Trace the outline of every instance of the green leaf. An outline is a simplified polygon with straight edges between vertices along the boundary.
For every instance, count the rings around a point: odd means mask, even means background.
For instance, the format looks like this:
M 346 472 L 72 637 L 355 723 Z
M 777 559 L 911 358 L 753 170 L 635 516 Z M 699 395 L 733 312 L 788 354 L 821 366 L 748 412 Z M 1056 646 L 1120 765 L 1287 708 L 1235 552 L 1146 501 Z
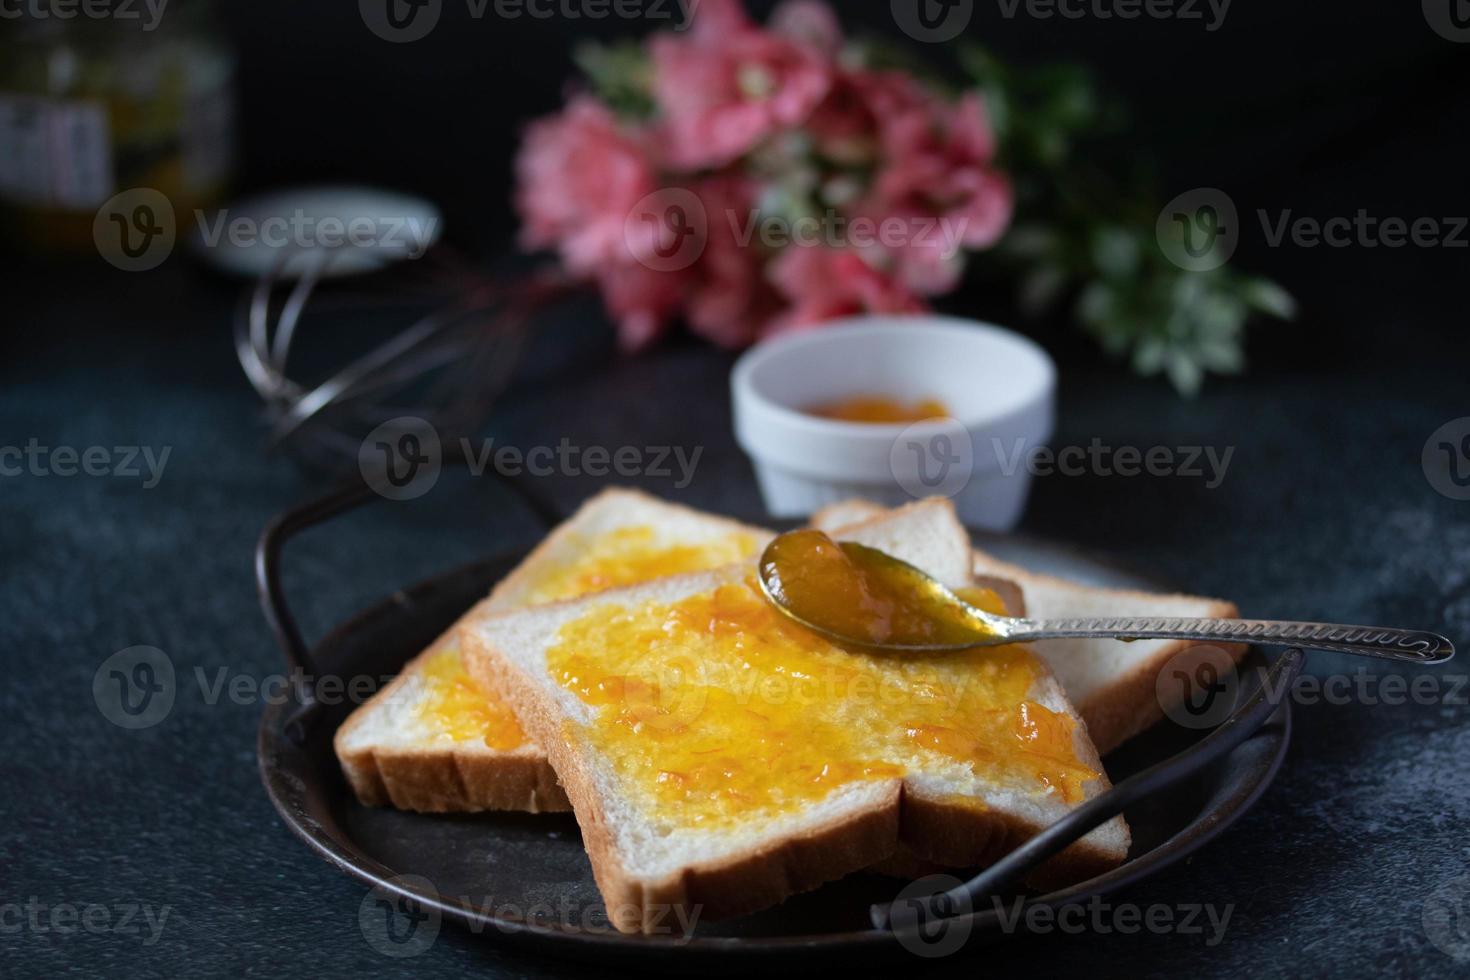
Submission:
M 1199 334 L 1211 337 L 1233 336 L 1238 334 L 1244 324 L 1248 311 L 1244 302 L 1230 295 L 1216 293 L 1202 298 L 1192 308 L 1192 318 Z
M 1133 367 L 1136 372 L 1143 375 L 1155 374 L 1162 369 L 1164 361 L 1168 348 L 1162 341 L 1154 338 L 1150 338 L 1140 342 L 1134 350 L 1132 360 Z
M 1092 236 L 1092 258 L 1102 273 L 1108 278 L 1130 278 L 1137 272 L 1140 262 L 1140 249 L 1136 237 L 1125 229 L 1115 226 L 1100 228 Z
M 652 116 L 656 108 L 652 93 L 652 68 L 640 45 L 632 41 L 606 45 L 589 42 L 577 46 L 573 55 L 575 63 L 587 77 L 595 94 L 617 114 L 634 119 L 646 119 Z
M 1192 397 L 1198 393 L 1203 381 L 1203 369 L 1185 353 L 1177 348 L 1171 350 L 1166 359 L 1166 375 L 1179 393 L 1187 397 Z
M 1208 341 L 1197 344 L 1194 349 L 1194 359 L 1205 368 L 1216 373 L 1233 374 L 1241 372 L 1244 368 L 1244 355 L 1237 342 L 1223 341 Z
M 1078 300 L 1078 313 L 1081 318 L 1099 324 L 1110 315 L 1115 305 L 1115 300 L 1112 292 L 1106 284 L 1099 282 L 1094 282 L 1085 287 Z
M 1008 144 L 1011 134 L 1011 109 L 1010 100 L 1005 90 L 998 86 L 986 86 L 981 89 L 988 116 L 997 140 L 1000 145 Z
M 1066 285 L 1068 277 L 1064 269 L 1056 265 L 1044 264 L 1034 268 L 1023 277 L 1019 298 L 1023 311 L 1031 315 L 1037 315 L 1043 312 L 1054 303 Z
M 1262 278 L 1253 278 L 1246 283 L 1243 292 L 1244 301 L 1252 308 L 1284 320 L 1293 320 L 1297 311 L 1296 301 L 1284 288 L 1269 280 Z
M 1053 253 L 1059 244 L 1059 237 L 1056 232 L 1038 223 L 1013 226 L 1003 239 L 1002 246 L 1008 254 L 1018 258 L 1038 260 Z

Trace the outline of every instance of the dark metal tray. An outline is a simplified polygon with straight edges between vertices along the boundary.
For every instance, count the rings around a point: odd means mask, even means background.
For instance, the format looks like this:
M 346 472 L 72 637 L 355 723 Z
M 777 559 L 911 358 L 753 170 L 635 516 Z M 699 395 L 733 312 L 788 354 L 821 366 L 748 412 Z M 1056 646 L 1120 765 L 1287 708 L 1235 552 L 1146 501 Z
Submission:
M 259 767 L 268 794 L 289 827 L 319 854 L 375 888 L 389 917 L 397 901 L 406 917 L 404 935 L 427 935 L 447 918 L 491 939 L 581 959 L 674 969 L 749 966 L 752 958 L 863 957 L 903 956 L 937 942 L 976 948 L 1005 935 L 1002 917 L 988 900 L 940 932 L 904 936 L 872 925 L 869 906 L 893 901 L 904 883 L 877 875 L 856 874 L 757 914 L 727 922 L 698 924 L 692 935 L 628 936 L 608 926 L 574 820 L 570 815 L 425 815 L 362 807 L 349 791 L 332 750 L 332 737 L 354 705 L 341 697 L 328 704 L 303 685 L 294 700 L 267 707 L 258 732 Z M 1025 898 L 1055 907 L 1102 896 L 1155 873 L 1212 840 L 1243 814 L 1268 786 L 1286 752 L 1290 733 L 1289 701 L 1271 712 L 1259 712 L 1249 731 L 1203 757 L 1208 733 L 1163 723 L 1104 760 L 1114 783 L 1151 769 L 1135 783 L 1152 782 L 1126 802 L 1134 847 L 1123 866 L 1062 891 Z M 521 559 L 520 552 L 476 563 L 399 591 L 342 624 L 307 652 L 290 617 L 276 572 L 282 544 L 296 532 L 373 498 L 358 491 L 335 496 L 282 515 L 263 535 L 257 565 L 265 609 L 293 665 L 312 678 L 389 676 L 429 644 Z M 1151 587 L 1134 575 L 1055 544 L 1024 538 L 982 538 L 983 546 L 1001 558 L 1082 581 L 1128 588 Z M 1265 666 L 1265 657 L 1253 650 L 1248 666 Z M 1193 765 L 1182 767 L 1178 754 L 1192 749 Z

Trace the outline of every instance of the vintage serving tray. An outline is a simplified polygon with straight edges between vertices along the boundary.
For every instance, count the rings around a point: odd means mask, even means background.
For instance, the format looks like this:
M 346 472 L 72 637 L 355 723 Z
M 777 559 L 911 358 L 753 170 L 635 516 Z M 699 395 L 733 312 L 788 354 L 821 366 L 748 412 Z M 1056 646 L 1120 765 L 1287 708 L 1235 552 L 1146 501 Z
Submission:
M 625 936 L 608 926 L 573 817 L 568 814 L 421 815 L 358 805 L 346 784 L 332 750 L 332 736 L 354 706 L 341 697 L 316 701 L 311 690 L 298 690 L 293 701 L 268 705 L 259 729 L 258 758 L 265 789 L 287 825 L 319 854 L 380 892 L 439 922 L 454 921 L 491 940 L 576 958 L 668 969 L 744 967 L 761 958 L 908 956 L 936 942 L 976 949 L 1005 935 L 993 902 L 978 902 L 972 915 L 918 936 L 873 927 L 869 907 L 893 901 L 905 883 L 876 875 L 856 874 L 764 912 L 727 922 L 698 924 L 692 935 Z M 1166 722 L 1107 757 L 1105 766 L 1116 785 L 1133 775 L 1125 813 L 1134 834 L 1129 860 L 1117 869 L 1064 890 L 1027 899 L 1056 906 L 1109 893 L 1157 872 L 1210 841 L 1244 813 L 1268 786 L 1287 749 L 1290 733 L 1289 700 L 1235 726 L 1236 733 L 1194 731 Z M 292 666 L 311 678 L 391 675 L 441 633 L 524 557 L 519 552 L 472 564 L 399 591 L 355 616 L 307 650 L 287 609 L 278 571 L 282 545 L 297 532 L 376 498 L 370 491 L 355 488 L 297 509 L 272 522 L 261 539 L 256 564 L 263 606 Z M 976 536 L 983 547 L 1006 560 L 1094 584 L 1147 589 L 1151 583 L 1065 547 L 1032 539 Z M 538 507 L 538 516 L 550 523 L 555 516 Z M 1251 652 L 1255 666 L 1267 662 L 1259 652 Z

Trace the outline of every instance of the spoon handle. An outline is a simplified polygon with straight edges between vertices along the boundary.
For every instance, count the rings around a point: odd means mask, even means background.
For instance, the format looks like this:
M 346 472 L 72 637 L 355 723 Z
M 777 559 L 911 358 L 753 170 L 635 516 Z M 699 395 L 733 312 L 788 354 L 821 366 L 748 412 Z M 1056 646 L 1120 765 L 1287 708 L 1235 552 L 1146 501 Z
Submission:
M 1356 654 L 1423 665 L 1445 662 L 1454 656 L 1453 644 L 1445 637 L 1429 632 L 1382 627 L 1279 621 L 1182 618 L 1096 618 L 1092 619 L 1050 620 L 1017 619 L 1006 633 L 1005 642 L 1028 642 L 1033 640 L 1070 638 L 1169 639 L 1290 645 L 1319 650 Z

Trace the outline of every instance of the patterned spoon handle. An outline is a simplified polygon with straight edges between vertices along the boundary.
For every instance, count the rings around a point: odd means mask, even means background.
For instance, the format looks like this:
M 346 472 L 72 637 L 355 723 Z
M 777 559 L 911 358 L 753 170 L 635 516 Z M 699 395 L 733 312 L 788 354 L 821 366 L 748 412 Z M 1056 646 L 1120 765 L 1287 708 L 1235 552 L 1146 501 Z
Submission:
M 1423 665 L 1439 663 L 1452 659 L 1455 650 L 1448 638 L 1429 632 L 1383 627 L 1259 620 L 1139 618 L 1097 618 L 1066 620 L 1040 620 L 1020 619 L 1009 621 L 1004 642 L 1023 642 L 1060 638 L 1173 639 L 1292 646 L 1375 657 Z

